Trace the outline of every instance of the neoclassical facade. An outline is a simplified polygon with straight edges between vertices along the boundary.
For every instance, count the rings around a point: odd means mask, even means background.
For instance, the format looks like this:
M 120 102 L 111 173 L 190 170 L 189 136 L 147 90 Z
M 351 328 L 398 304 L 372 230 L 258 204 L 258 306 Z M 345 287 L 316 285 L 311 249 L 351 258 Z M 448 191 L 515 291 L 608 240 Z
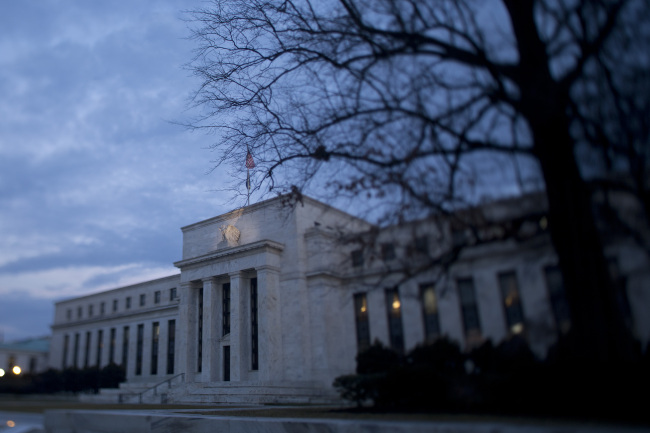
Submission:
M 56 303 L 49 363 L 54 368 L 102 366 L 112 362 L 126 366 L 127 382 L 122 389 L 143 393 L 167 379 L 163 400 L 181 402 L 255 401 L 260 402 L 325 401 L 334 397 L 331 385 L 334 377 L 354 372 L 356 353 L 376 340 L 403 352 L 445 334 L 469 348 L 489 338 L 496 342 L 515 334 L 523 334 L 540 355 L 571 325 L 559 272 L 538 198 L 527 198 L 491 205 L 485 213 L 496 221 L 517 221 L 515 237 L 502 238 L 499 224 L 482 225 L 482 242 L 472 241 L 470 234 L 443 220 L 426 220 L 378 230 L 369 223 L 305 196 L 299 203 L 288 203 L 287 197 L 278 197 L 184 227 L 182 259 L 175 263 L 181 274 Z M 633 243 L 622 241 L 608 247 L 613 270 L 624 277 L 620 300 L 635 335 L 646 343 L 650 338 L 650 320 L 642 312 L 650 310 L 649 271 L 647 259 Z M 430 265 L 430 259 L 468 243 L 445 269 Z

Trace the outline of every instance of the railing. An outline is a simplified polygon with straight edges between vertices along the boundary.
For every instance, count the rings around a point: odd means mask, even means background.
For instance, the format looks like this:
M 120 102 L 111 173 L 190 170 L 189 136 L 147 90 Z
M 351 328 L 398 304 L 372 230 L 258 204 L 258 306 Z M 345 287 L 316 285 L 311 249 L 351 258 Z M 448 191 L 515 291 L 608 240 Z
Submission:
M 120 393 L 118 399 L 119 403 L 124 403 L 126 399 L 130 399 L 132 397 L 137 397 L 140 404 L 144 403 L 143 402 L 143 397 L 147 392 L 152 392 L 152 395 L 158 395 L 158 390 L 160 386 L 167 384 L 167 389 L 171 389 L 173 381 L 181 376 L 183 378 L 182 383 L 184 380 L 185 373 L 180 373 L 172 377 L 164 380 L 138 393 Z

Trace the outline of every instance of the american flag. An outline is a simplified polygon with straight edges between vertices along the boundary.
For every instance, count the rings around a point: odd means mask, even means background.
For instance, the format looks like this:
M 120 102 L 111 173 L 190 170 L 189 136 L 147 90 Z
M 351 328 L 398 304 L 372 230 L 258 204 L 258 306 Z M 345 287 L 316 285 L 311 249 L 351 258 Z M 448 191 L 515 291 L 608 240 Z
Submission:
M 247 169 L 251 169 L 255 167 L 255 164 L 252 156 L 250 152 L 247 152 L 246 161 L 245 160 L 245 165 Z

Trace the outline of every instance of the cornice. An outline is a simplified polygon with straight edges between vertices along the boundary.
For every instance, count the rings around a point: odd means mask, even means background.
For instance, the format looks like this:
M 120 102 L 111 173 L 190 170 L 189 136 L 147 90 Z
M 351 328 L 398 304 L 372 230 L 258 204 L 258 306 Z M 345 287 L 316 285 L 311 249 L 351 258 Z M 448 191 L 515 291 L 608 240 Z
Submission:
M 120 313 L 100 316 L 97 316 L 90 319 L 78 320 L 62 323 L 56 323 L 51 325 L 51 329 L 55 330 L 58 329 L 73 328 L 78 326 L 82 326 L 118 320 L 130 317 L 148 315 L 146 314 L 155 313 L 167 310 L 174 310 L 179 308 L 179 302 L 174 303 L 157 307 L 145 309 L 138 309 L 124 313 Z
M 192 258 L 179 261 L 174 263 L 174 266 L 181 269 L 206 262 L 218 260 L 228 257 L 237 256 L 252 252 L 263 250 L 274 251 L 278 253 L 282 252 L 284 249 L 284 245 L 278 242 L 266 239 L 252 243 L 239 246 L 226 248 L 210 252 L 206 254 Z

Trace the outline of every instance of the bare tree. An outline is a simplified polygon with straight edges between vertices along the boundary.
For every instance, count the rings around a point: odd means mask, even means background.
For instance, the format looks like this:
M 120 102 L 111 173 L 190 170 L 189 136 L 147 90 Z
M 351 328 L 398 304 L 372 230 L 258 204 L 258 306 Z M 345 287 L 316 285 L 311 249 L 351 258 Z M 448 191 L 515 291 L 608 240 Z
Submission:
M 649 9 L 645 0 L 222 0 L 213 0 L 207 8 L 190 12 L 189 22 L 198 47 L 190 68 L 203 81 L 193 101 L 205 111 L 192 127 L 213 129 L 218 135 L 216 166 L 242 167 L 247 152 L 253 153 L 257 166 L 254 186 L 262 191 L 304 189 L 311 182 L 337 194 L 382 198 L 388 202 L 384 222 L 451 211 L 465 204 L 472 183 L 488 183 L 494 168 L 485 164 L 487 160 L 511 161 L 512 183 L 522 176 L 539 173 L 547 196 L 549 228 L 563 276 L 580 352 L 590 359 L 606 362 L 632 358 L 632 342 L 618 309 L 593 211 L 592 180 L 632 195 L 643 207 L 647 221 L 650 199 L 647 188 L 649 82 Z

